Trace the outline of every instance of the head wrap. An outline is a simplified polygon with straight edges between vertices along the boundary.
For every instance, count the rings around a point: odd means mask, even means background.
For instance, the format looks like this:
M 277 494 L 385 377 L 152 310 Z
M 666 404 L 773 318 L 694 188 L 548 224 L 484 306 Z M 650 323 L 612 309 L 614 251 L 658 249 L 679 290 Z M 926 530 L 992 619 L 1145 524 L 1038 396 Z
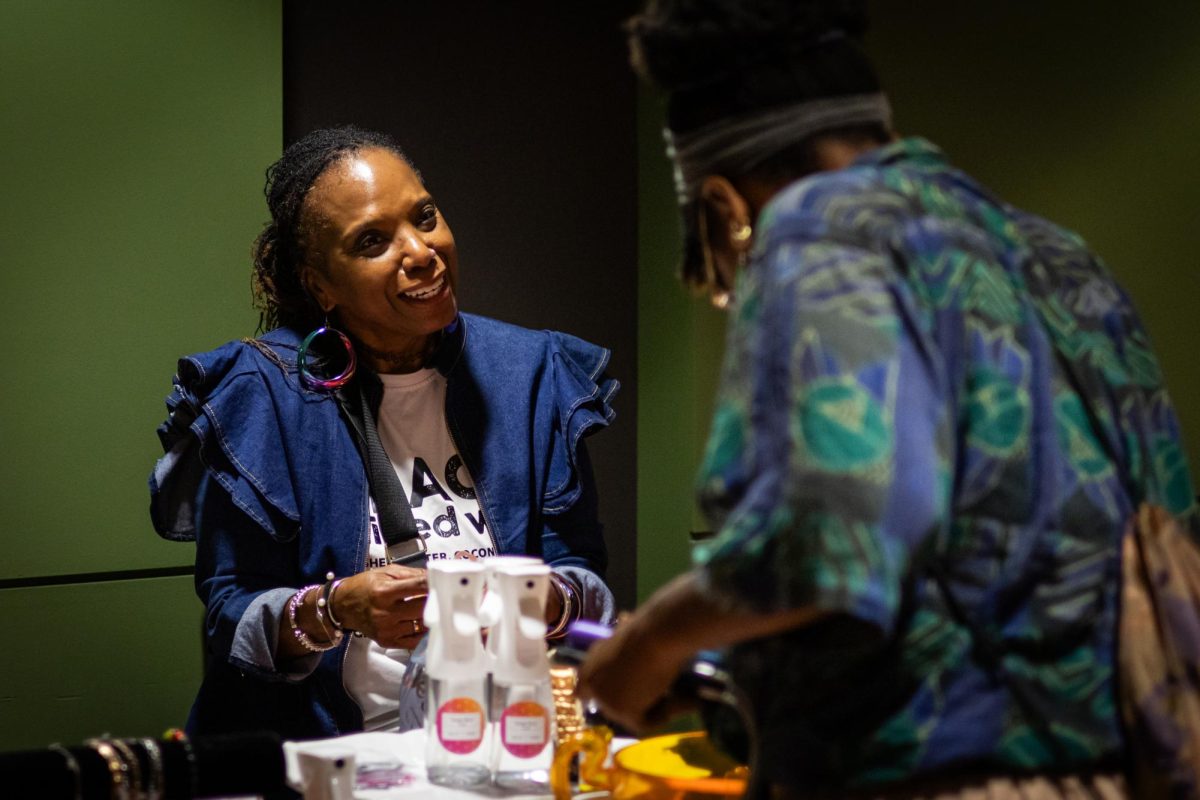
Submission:
M 668 129 L 664 130 L 668 155 L 673 159 L 676 191 L 680 205 L 685 205 L 696 197 L 701 179 L 717 172 L 743 174 L 778 152 L 818 132 L 852 125 L 877 123 L 890 128 L 891 108 L 886 96 L 882 92 L 815 99 L 717 121 L 686 134 L 676 134 Z

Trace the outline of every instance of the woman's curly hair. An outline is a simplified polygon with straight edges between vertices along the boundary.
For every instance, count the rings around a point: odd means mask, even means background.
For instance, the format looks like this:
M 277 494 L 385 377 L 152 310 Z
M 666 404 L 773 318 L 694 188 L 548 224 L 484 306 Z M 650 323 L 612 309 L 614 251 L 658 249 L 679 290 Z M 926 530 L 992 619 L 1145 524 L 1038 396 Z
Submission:
M 254 306 L 260 311 L 259 331 L 285 326 L 303 330 L 318 326 L 323 320 L 323 312 L 302 284 L 301 271 L 306 261 L 311 221 L 304 212 L 305 200 L 314 183 L 330 166 L 346 156 L 365 149 L 381 148 L 393 152 L 411 166 L 411 162 L 393 138 L 384 133 L 346 126 L 313 131 L 289 146 L 280 158 L 267 169 L 264 192 L 271 218 L 252 246 Z

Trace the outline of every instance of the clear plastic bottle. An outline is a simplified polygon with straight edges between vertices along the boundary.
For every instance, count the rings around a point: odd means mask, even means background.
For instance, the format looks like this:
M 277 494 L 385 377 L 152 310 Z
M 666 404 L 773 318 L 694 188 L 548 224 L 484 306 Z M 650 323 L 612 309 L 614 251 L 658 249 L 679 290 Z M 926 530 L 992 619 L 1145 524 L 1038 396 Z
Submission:
M 554 719 L 548 657 L 545 641 L 545 607 L 550 571 L 546 565 L 513 564 L 494 567 L 490 576 L 489 594 L 496 594 L 500 600 L 500 617 L 489 634 L 489 649 L 494 652 L 490 708 L 493 730 L 491 767 L 493 782 L 503 788 L 531 793 L 548 791 L 549 771 L 553 759 Z
M 543 682 L 507 684 L 502 682 L 493 682 L 491 707 L 494 711 L 492 778 L 495 784 L 507 789 L 525 792 L 545 792 L 549 784 L 549 771 L 553 756 L 554 729 L 555 723 L 553 699 L 549 680 Z
M 486 657 L 483 647 L 478 612 L 484 588 L 484 567 L 478 562 L 455 560 L 431 563 L 428 568 L 429 596 L 426 602 L 424 620 L 429 630 L 425 669 L 428 691 L 426 722 L 427 744 L 426 763 L 430 783 L 459 788 L 485 784 L 490 776 L 490 727 L 487 720 Z

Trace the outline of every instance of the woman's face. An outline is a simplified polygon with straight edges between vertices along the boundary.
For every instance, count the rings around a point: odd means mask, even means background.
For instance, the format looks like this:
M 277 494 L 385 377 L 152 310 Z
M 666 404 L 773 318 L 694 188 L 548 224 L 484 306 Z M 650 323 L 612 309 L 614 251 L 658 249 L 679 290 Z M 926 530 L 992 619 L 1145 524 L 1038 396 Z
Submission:
M 453 234 L 417 175 L 405 161 L 386 149 L 372 148 L 353 153 L 332 164 L 316 181 L 305 199 L 304 213 L 309 223 L 308 262 L 303 272 L 306 285 L 327 313 L 336 314 L 337 322 L 370 348 L 397 354 L 422 352 L 430 335 L 452 323 L 456 315 L 457 256 Z

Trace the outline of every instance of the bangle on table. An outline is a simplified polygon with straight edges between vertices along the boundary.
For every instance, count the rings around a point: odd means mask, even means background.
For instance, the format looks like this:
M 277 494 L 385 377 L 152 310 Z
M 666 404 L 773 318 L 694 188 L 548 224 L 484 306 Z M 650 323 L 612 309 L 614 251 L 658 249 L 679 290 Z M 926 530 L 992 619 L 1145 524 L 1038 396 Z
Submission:
M 546 634 L 546 639 L 553 639 L 560 638 L 565 635 L 568 625 L 577 617 L 574 587 L 565 579 L 552 572 L 549 579 L 559 595 L 562 607 L 559 618 Z
M 188 774 L 187 778 L 188 792 L 187 797 L 195 797 L 198 792 L 198 779 L 196 759 L 192 743 L 184 730 L 172 727 L 166 730 L 162 736 L 163 741 L 172 742 L 179 744 L 186 761 Z M 164 764 L 164 783 L 163 788 L 165 796 L 166 789 L 165 770 Z
M 320 585 L 314 584 L 305 587 L 296 592 L 289 601 L 287 606 L 288 622 L 297 641 L 307 650 L 318 653 L 332 650 L 340 644 L 342 637 L 341 631 L 337 631 L 330 641 L 325 643 L 315 642 L 299 625 L 297 621 L 297 611 L 305 596 L 311 591 L 320 589 Z M 324 626 L 320 610 L 318 609 L 318 621 Z
M 144 791 L 143 776 L 140 762 L 135 752 L 123 741 L 119 739 L 109 739 L 109 744 L 116 749 L 121 758 L 127 765 L 129 779 L 130 795 L 139 800 L 144 797 Z
M 165 777 L 163 757 L 160 746 L 154 739 L 146 737 L 135 740 L 145 753 L 147 760 L 146 778 L 143 785 L 145 800 L 163 800 L 165 789 Z
M 132 800 L 128 778 L 128 765 L 124 762 L 119 753 L 107 740 L 95 738 L 85 740 L 84 744 L 96 752 L 104 761 L 109 771 L 110 781 L 110 797 L 114 800 Z
M 82 775 L 79 763 L 75 756 L 68 750 L 59 743 L 53 743 L 48 746 L 48 749 L 59 754 L 63 757 L 67 770 L 72 775 L 73 789 L 72 797 L 76 800 L 82 800 Z

